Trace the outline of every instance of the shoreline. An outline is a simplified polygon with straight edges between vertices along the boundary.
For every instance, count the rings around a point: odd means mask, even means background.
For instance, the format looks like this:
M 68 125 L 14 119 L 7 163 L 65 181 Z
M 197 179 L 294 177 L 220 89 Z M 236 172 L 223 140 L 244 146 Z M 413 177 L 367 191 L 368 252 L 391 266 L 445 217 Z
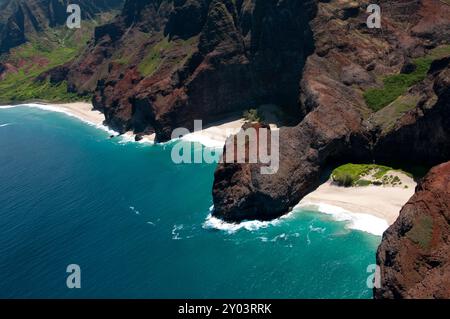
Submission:
M 276 225 L 285 220 L 293 218 L 298 214 L 302 214 L 305 210 L 309 210 L 330 216 L 334 221 L 345 222 L 345 227 L 349 229 L 362 231 L 377 236 L 381 237 L 386 229 L 395 222 L 399 215 L 401 209 L 415 193 L 416 182 L 410 177 L 405 174 L 394 171 L 388 171 L 387 174 L 394 174 L 402 178 L 402 187 L 398 186 L 367 186 L 345 187 L 333 185 L 331 181 L 329 180 L 321 185 L 314 191 L 307 195 L 288 213 L 280 217 L 270 221 L 260 221 L 256 220 L 244 221 L 240 223 L 229 223 L 212 216 L 213 206 L 210 208 L 209 213 L 203 224 L 203 229 L 214 229 L 226 232 L 232 234 L 240 230 L 254 231 Z
M 0 109 L 20 107 L 30 107 L 53 112 L 62 113 L 95 127 L 103 130 L 116 137 L 120 136 L 124 142 L 133 142 L 140 143 L 155 144 L 155 134 L 147 135 L 143 135 L 140 141 L 135 141 L 136 135 L 131 131 L 120 134 L 104 124 L 105 117 L 103 113 L 94 109 L 92 103 L 86 102 L 57 103 L 35 102 L 26 102 L 24 103 L 17 103 L 6 105 L 0 105 Z M 243 118 L 230 118 L 223 121 L 211 124 L 201 130 L 189 133 L 180 139 L 187 142 L 194 142 L 199 143 L 208 148 L 223 148 L 229 135 L 238 133 L 245 121 Z M 272 128 L 277 128 L 273 124 Z M 169 143 L 176 140 L 166 142 Z
M 405 174 L 393 171 L 389 171 L 385 174 L 394 174 L 400 177 L 402 182 L 402 186 L 364 186 L 346 187 L 334 185 L 330 180 L 319 186 L 317 189 L 306 196 L 294 208 L 294 210 L 311 208 L 325 214 L 331 215 L 335 220 L 348 222 L 348 228 L 362 230 L 377 235 L 381 236 L 386 229 L 396 221 L 402 208 L 415 193 L 416 183 L 413 179 Z
M 402 186 L 371 186 L 345 187 L 333 185 L 330 180 L 321 185 L 317 189 L 306 196 L 294 207 L 293 212 L 309 208 L 332 216 L 336 221 L 348 221 L 348 228 L 357 229 L 380 236 L 397 218 L 402 207 L 414 193 L 416 184 L 412 178 L 402 173 L 393 172 L 400 177 L 402 182 Z M 123 144 L 129 142 L 154 144 L 155 134 L 143 136 L 141 141 L 135 141 L 135 134 L 128 132 L 121 135 L 104 125 L 104 115 L 99 111 L 93 109 L 93 104 L 86 102 L 77 102 L 56 104 L 36 102 L 31 103 L 8 105 L 1 105 L 0 109 L 14 108 L 22 106 L 31 107 L 54 112 L 62 113 L 103 130 L 116 137 L 120 136 Z M 209 148 L 223 148 L 229 135 L 236 133 L 240 130 L 245 121 L 244 119 L 228 118 L 230 119 L 209 125 L 201 130 L 185 135 L 180 139 L 189 142 L 197 142 Z M 228 224 L 212 220 L 212 224 L 216 225 L 218 229 L 227 230 L 244 228 L 250 230 L 255 230 L 261 226 L 265 227 L 267 223 L 257 224 L 244 224 L 237 228 L 237 224 Z M 272 129 L 277 129 L 276 125 L 271 124 Z M 277 219 L 267 224 L 277 223 Z M 290 213 L 280 218 L 292 215 Z

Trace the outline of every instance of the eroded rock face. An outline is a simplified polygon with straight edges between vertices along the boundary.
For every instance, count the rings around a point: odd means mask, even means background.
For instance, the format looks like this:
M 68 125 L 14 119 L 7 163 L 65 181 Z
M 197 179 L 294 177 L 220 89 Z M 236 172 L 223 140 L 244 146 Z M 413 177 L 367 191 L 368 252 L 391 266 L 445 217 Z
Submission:
M 241 221 L 247 219 L 254 219 L 265 220 L 281 216 L 298 203 L 300 199 L 312 191 L 318 186 L 321 170 L 330 158 L 339 159 L 350 153 L 356 160 L 370 157 L 369 149 L 365 147 L 367 140 L 364 131 L 362 114 L 350 105 L 361 105 L 361 100 L 347 86 L 330 78 L 324 73 L 320 74 L 321 67 L 327 63 L 323 58 L 314 56 L 309 58 L 307 66 L 304 73 L 303 90 L 309 92 L 307 98 L 310 104 L 317 107 L 307 115 L 298 126 L 289 128 L 280 128 L 280 167 L 277 173 L 272 175 L 260 175 L 259 165 L 251 164 L 219 164 L 215 174 L 215 180 L 213 188 L 214 209 L 214 215 L 228 221 Z M 316 94 L 322 88 L 327 88 L 325 94 Z M 340 103 L 344 100 L 348 101 L 347 105 Z
M 311 32 L 308 24 L 315 12 L 315 1 L 279 0 L 263 1 L 259 0 L 221 1 L 217 0 L 161 1 L 150 0 L 144 1 L 128 0 L 125 5 L 122 14 L 110 24 L 97 29 L 95 41 L 80 59 L 76 60 L 69 75 L 69 87 L 74 91 L 83 92 L 94 91 L 94 106 L 105 113 L 107 123 L 120 132 L 131 130 L 137 132 L 155 130 L 159 142 L 170 139 L 172 130 L 177 127 L 192 128 L 194 119 L 202 119 L 204 123 L 220 119 L 233 112 L 241 112 L 261 103 L 274 103 L 295 111 L 293 117 L 300 119 L 300 113 L 296 107 L 299 90 L 298 85 L 306 58 L 313 51 Z M 194 17 L 188 24 L 187 17 Z
M 356 1 L 346 8 L 341 1 L 319 2 L 317 15 L 311 23 L 316 49 L 307 61 L 300 86 L 301 90 L 299 101 L 301 111 L 305 117 L 296 127 L 280 129 L 280 169 L 277 174 L 264 176 L 260 174 L 256 164 L 221 164 L 217 168 L 213 190 L 213 196 L 215 208 L 214 215 L 229 221 L 237 221 L 254 218 L 259 219 L 268 219 L 285 214 L 307 194 L 318 186 L 320 174 L 326 165 L 360 161 L 371 162 L 375 159 L 384 162 L 415 158 L 423 164 L 435 164 L 449 159 L 448 102 L 446 83 L 447 73 L 445 63 L 441 62 L 420 85 L 428 88 L 421 104 L 411 112 L 418 113 L 415 117 L 408 113 L 394 120 L 393 126 L 382 132 L 372 118 L 373 113 L 366 105 L 361 92 L 377 85 L 376 79 L 390 73 L 399 73 L 404 65 L 413 57 L 423 55 L 429 47 L 434 47 L 446 41 L 441 35 L 450 33 L 449 7 L 438 1 L 402 1 L 383 13 L 383 31 L 367 29 L 365 9 L 369 1 Z M 386 1 L 381 1 L 381 6 L 390 4 Z
M 432 169 L 424 179 L 418 185 L 415 194 L 403 208 L 397 221 L 385 232 L 377 253 L 377 263 L 381 269 L 381 287 L 374 290 L 374 296 L 379 299 L 390 298 L 450 298 L 450 165 L 450 161 Z
M 427 165 L 432 166 L 447 161 L 450 157 L 450 58 L 438 60 L 432 65 L 428 77 L 421 83 L 411 89 L 411 92 L 417 93 L 420 97 L 418 106 L 405 114 L 396 122 L 392 129 L 387 132 L 380 135 L 374 147 L 374 158 L 379 161 L 386 162 L 390 160 L 420 165 Z

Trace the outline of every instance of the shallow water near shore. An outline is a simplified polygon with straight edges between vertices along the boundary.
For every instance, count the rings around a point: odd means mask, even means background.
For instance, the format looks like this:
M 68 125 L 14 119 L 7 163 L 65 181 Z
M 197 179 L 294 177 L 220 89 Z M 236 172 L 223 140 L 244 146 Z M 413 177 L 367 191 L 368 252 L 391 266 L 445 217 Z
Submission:
M 372 290 L 367 287 L 368 266 L 375 263 L 375 252 L 381 238 L 362 231 L 347 229 L 345 221 L 339 222 L 310 208 L 301 209 L 275 222 L 231 229 L 226 224 L 223 230 L 215 229 L 208 218 L 212 203 L 211 190 L 215 165 L 207 164 L 176 165 L 171 162 L 171 145 L 148 145 L 124 142 L 118 138 L 110 139 L 108 133 L 61 114 L 23 107 L 0 109 L 0 298 L 88 298 L 92 297 L 129 298 L 371 298 Z M 77 263 L 81 268 L 81 289 L 67 289 L 66 284 L 66 266 Z

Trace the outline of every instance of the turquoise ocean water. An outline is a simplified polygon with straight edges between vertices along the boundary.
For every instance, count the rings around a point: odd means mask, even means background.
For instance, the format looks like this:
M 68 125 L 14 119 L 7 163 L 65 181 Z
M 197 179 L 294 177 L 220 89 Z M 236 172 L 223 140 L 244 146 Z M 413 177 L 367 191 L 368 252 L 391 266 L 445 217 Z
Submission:
M 176 165 L 171 162 L 171 144 L 153 146 L 135 143 L 124 143 L 119 139 L 109 139 L 109 134 L 65 115 L 26 107 L 0 109 L 0 298 L 294 298 L 370 298 L 372 292 L 366 285 L 368 265 L 375 263 L 375 252 L 381 238 L 361 231 L 347 229 L 345 223 L 333 220 L 330 216 L 310 210 L 299 210 L 275 223 L 251 230 L 241 229 L 234 232 L 214 229 L 205 222 L 212 204 L 211 189 L 215 164 Z M 68 289 L 66 285 L 66 266 L 77 263 L 81 269 L 81 289 Z

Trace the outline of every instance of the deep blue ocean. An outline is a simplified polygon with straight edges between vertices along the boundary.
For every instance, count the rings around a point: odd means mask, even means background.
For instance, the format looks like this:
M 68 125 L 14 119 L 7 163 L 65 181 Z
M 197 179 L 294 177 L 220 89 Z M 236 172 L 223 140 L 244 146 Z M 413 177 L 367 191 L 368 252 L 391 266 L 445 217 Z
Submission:
M 0 109 L 0 298 L 371 298 L 372 291 L 366 286 L 368 265 L 375 263 L 375 252 L 381 238 L 361 231 L 347 229 L 345 223 L 335 221 L 328 215 L 302 209 L 273 224 L 251 230 L 241 229 L 234 232 L 214 229 L 205 224 L 212 202 L 211 190 L 215 165 L 199 164 L 176 165 L 171 160 L 171 145 L 148 145 L 136 143 L 123 143 L 120 138 L 110 139 L 108 133 L 62 114 L 24 107 Z M 67 267 L 72 263 L 81 267 L 81 289 L 70 289 L 66 287 Z

